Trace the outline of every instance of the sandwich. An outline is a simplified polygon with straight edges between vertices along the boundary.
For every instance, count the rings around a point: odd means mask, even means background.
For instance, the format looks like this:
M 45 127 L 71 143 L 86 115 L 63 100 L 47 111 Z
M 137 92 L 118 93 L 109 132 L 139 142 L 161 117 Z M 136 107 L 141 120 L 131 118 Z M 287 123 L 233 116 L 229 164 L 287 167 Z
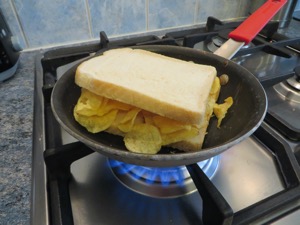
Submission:
M 221 87 L 215 66 L 202 65 L 162 55 L 141 49 L 122 48 L 106 51 L 100 56 L 94 57 L 84 62 L 78 66 L 75 76 L 75 82 L 81 89 L 81 94 L 73 112 L 75 120 L 91 133 L 106 132 L 115 135 L 122 136 L 126 147 L 129 151 L 141 153 L 152 154 L 158 153 L 162 146 L 166 146 L 187 152 L 200 150 L 203 144 L 207 128 L 215 106 L 221 106 L 216 104 Z M 230 104 L 218 108 L 218 118 L 224 117 Z

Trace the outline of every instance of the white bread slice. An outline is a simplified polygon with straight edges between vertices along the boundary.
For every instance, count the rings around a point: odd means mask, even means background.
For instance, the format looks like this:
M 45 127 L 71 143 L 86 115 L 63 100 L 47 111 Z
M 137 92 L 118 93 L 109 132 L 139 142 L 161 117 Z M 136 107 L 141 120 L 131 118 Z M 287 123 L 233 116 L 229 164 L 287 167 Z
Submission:
M 204 120 L 208 98 L 216 73 L 216 69 L 211 66 L 201 65 L 161 55 L 147 51 L 136 49 L 125 48 L 106 51 L 102 56 L 95 57 L 81 64 L 77 69 L 75 79 L 76 84 L 94 93 L 107 98 L 116 100 L 169 118 L 189 124 L 201 124 Z

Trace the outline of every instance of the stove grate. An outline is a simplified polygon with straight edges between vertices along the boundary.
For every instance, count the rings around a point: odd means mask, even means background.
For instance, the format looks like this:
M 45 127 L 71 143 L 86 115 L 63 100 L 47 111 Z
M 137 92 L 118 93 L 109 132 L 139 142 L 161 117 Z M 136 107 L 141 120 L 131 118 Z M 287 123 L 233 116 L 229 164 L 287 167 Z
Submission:
M 53 115 L 50 104 L 50 100 L 51 92 L 57 78 L 56 69 L 60 66 L 72 62 L 77 59 L 80 59 L 107 47 L 130 46 L 140 44 L 167 44 L 192 47 L 194 41 L 198 38 L 204 42 L 209 35 L 209 38 L 216 34 L 218 30 L 225 26 L 237 26 L 239 23 L 232 23 L 226 24 L 213 18 L 209 18 L 207 24 L 206 28 L 200 28 L 178 32 L 168 33 L 162 39 L 151 35 L 142 37 L 110 42 L 102 31 L 100 34 L 101 43 L 90 44 L 82 46 L 56 49 L 45 53 L 40 61 L 42 65 L 41 73 L 38 71 L 36 75 L 38 81 L 41 79 L 38 77 L 43 75 L 42 85 L 43 97 L 43 108 L 45 127 L 45 143 L 44 158 L 47 169 L 47 184 L 50 213 L 50 223 L 60 225 L 69 225 L 74 224 L 70 199 L 69 186 L 69 182 L 71 177 L 70 166 L 74 162 L 95 152 L 79 142 L 68 144 L 63 144 L 60 135 L 60 128 Z M 203 201 L 203 206 L 202 219 L 204 224 L 246 224 L 258 222 L 260 223 L 276 219 L 293 210 L 299 208 L 300 190 L 300 167 L 296 157 L 299 156 L 299 151 L 294 152 L 288 144 L 272 129 L 264 122 L 261 127 L 255 132 L 255 137 L 264 145 L 268 148 L 273 156 L 284 185 L 284 190 L 237 212 L 233 212 L 230 206 L 211 181 L 210 181 L 197 164 L 186 166 L 192 178 Z M 288 45 L 296 49 L 299 44 L 299 39 L 290 39 L 280 36 L 277 42 L 271 43 L 276 45 L 276 51 L 283 46 Z M 253 48 L 254 50 L 247 49 L 241 50 L 241 54 L 248 54 L 252 51 L 259 51 L 264 48 L 270 50 L 269 43 L 263 43 Z M 264 35 L 277 37 L 274 26 L 277 26 L 272 24 L 270 31 L 264 31 Z M 197 34 L 198 31 L 208 32 L 206 36 Z M 292 75 L 288 74 L 283 79 Z

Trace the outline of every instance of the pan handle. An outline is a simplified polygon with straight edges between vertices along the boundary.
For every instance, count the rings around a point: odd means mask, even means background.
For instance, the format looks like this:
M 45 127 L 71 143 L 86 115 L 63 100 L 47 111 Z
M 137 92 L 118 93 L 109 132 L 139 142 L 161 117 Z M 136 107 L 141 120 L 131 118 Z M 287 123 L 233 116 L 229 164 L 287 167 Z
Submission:
M 287 1 L 288 0 L 269 0 L 265 3 L 257 10 L 246 19 L 242 24 L 229 34 L 229 38 L 232 38 L 233 40 L 247 44 L 252 41 L 252 40 L 273 17 L 283 6 Z

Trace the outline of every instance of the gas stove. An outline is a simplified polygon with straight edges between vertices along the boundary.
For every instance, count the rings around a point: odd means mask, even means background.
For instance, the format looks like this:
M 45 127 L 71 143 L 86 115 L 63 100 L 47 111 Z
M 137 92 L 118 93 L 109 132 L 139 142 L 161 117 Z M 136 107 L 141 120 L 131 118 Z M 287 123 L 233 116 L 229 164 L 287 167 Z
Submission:
M 148 35 L 121 39 L 109 40 L 104 32 L 100 32 L 100 42 L 58 48 L 40 53 L 36 59 L 34 106 L 32 197 L 31 224 L 55 224 L 59 225 L 80 224 L 207 224 L 260 224 L 264 223 L 285 224 L 297 224 L 300 216 L 300 111 L 299 91 L 300 45 L 300 38 L 290 38 L 277 32 L 278 23 L 270 22 L 251 43 L 240 50 L 232 60 L 251 71 L 262 83 L 268 96 L 268 111 L 264 122 L 252 136 L 219 155 L 196 164 L 170 168 L 153 168 L 127 164 L 106 157 L 92 150 L 66 133 L 59 125 L 53 115 L 50 104 L 51 92 L 57 80 L 72 65 L 106 47 L 123 47 L 154 44 L 183 46 L 208 51 L 215 51 L 226 39 L 228 32 L 238 26 L 240 22 L 224 22 L 209 16 L 205 27 L 169 32 L 162 36 Z

